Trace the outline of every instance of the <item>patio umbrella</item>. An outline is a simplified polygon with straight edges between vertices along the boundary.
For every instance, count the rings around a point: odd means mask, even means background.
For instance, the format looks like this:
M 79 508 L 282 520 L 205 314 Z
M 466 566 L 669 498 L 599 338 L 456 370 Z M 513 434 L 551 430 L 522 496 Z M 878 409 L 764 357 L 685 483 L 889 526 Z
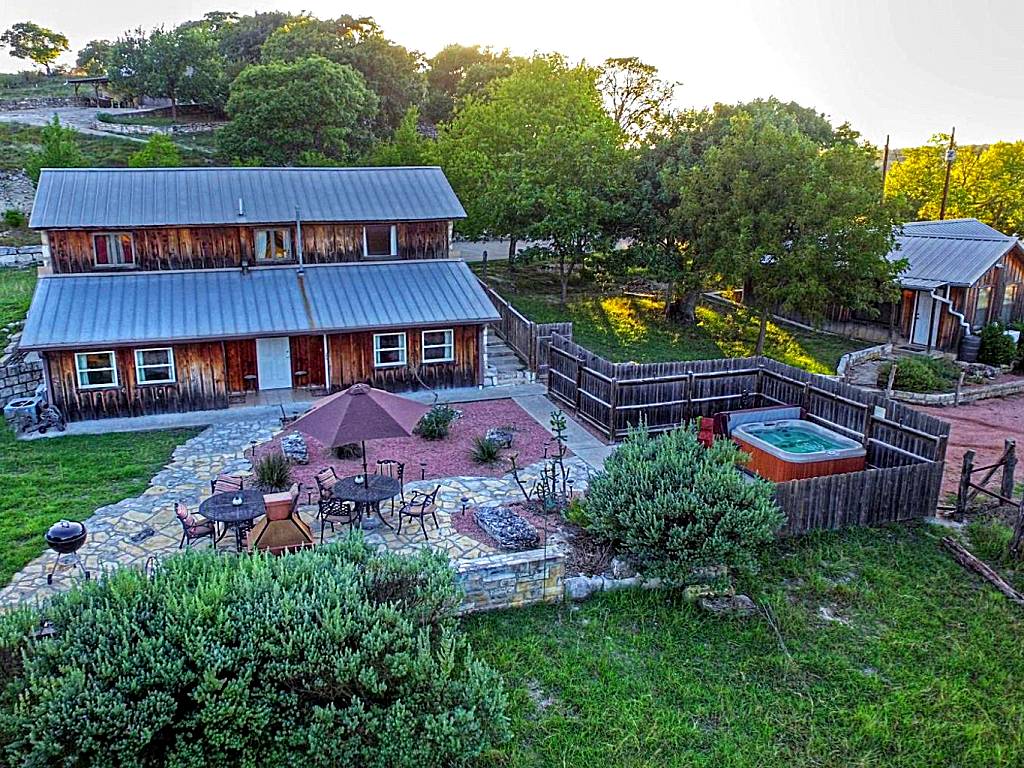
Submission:
M 291 428 L 301 431 L 331 449 L 344 445 L 360 442 L 362 449 L 364 475 L 368 475 L 365 445 L 366 440 L 382 439 L 409 436 L 422 416 L 429 410 L 428 406 L 365 384 L 355 384 L 346 390 L 326 398 L 318 403 L 308 412 L 291 424 Z

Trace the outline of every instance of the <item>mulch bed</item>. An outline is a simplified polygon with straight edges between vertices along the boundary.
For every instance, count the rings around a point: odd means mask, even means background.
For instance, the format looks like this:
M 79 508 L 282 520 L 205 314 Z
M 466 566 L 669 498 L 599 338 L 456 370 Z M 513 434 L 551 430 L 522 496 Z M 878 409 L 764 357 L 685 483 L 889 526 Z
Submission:
M 510 398 L 490 401 L 452 404 L 462 415 L 453 423 L 449 437 L 439 441 L 429 441 L 417 436 L 370 441 L 366 442 L 368 470 L 375 472 L 377 459 L 392 459 L 406 463 L 406 482 L 420 480 L 422 461 L 426 479 L 460 476 L 500 477 L 510 471 L 509 456 L 516 453 L 519 466 L 523 467 L 543 459 L 545 448 L 554 445 L 552 436 L 525 411 Z M 316 489 L 314 477 L 319 470 L 331 466 L 339 477 L 362 474 L 362 459 L 338 459 L 320 443 L 306 436 L 309 453 L 309 464 L 292 466 L 293 481 L 301 482 L 306 489 Z M 473 461 L 471 454 L 474 438 L 484 436 L 489 428 L 513 425 L 516 431 L 512 449 L 502 450 L 502 459 L 492 464 L 482 465 Z M 290 431 L 286 428 L 279 436 L 255 448 L 256 459 L 273 452 L 280 452 L 280 439 Z

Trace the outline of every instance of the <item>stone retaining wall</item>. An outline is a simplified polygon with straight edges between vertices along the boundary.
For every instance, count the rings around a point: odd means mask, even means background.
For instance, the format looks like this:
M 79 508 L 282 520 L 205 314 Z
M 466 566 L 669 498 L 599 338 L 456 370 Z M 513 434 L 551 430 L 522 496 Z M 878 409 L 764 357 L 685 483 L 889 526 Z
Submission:
M 885 343 L 880 345 L 874 346 L 844 354 L 840 359 L 837 368 L 837 375 L 841 377 L 845 376 L 847 371 L 851 365 L 872 359 L 877 359 L 891 354 L 894 346 L 890 343 Z
M 152 125 L 115 123 L 96 121 L 92 127 L 96 130 L 119 135 L 146 136 L 155 134 L 176 135 L 183 135 L 208 132 L 212 131 L 224 124 L 212 122 L 204 123 L 189 123 L 164 126 Z
M 0 109 L 6 111 L 29 110 L 45 108 L 84 107 L 89 106 L 90 100 L 84 97 L 66 96 L 68 97 L 28 97 L 17 99 L 0 99 Z
M 38 265 L 43 264 L 42 245 L 29 245 L 31 246 L 11 247 L 0 247 L 0 268 L 14 268 Z
M 43 370 L 41 361 L 37 355 L 27 355 L 23 359 L 0 366 L 0 406 L 6 405 L 12 399 L 34 395 L 36 389 L 43 380 Z
M 912 404 L 935 406 L 949 406 L 988 399 L 1003 397 L 1024 393 L 1024 381 L 1016 380 L 1014 381 L 966 388 L 961 391 L 958 401 L 956 392 L 946 393 L 918 393 L 895 390 L 890 394 L 893 399 Z
M 459 610 L 464 613 L 518 607 L 536 603 L 561 601 L 564 595 L 565 555 L 559 548 L 550 548 L 498 554 L 473 559 L 459 560 L 456 564 L 458 579 L 466 594 L 465 601 Z

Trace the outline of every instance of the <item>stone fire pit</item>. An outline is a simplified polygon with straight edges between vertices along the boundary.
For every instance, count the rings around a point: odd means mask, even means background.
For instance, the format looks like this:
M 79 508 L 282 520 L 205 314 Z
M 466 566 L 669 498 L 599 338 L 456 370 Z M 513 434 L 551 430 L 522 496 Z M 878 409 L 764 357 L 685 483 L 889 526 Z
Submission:
M 511 509 L 505 506 L 478 508 L 474 513 L 474 517 L 477 523 L 498 545 L 502 549 L 517 551 L 536 548 L 539 544 L 539 534 L 535 527 Z

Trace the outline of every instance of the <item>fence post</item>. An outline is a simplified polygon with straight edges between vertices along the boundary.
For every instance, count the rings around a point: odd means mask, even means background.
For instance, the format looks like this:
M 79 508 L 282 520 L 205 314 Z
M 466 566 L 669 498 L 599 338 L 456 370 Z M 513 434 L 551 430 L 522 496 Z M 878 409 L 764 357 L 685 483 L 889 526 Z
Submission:
M 961 403 L 962 389 L 965 379 L 965 371 L 962 370 L 959 375 L 955 390 L 954 405 L 958 407 Z
M 485 248 L 482 252 L 482 276 L 484 281 L 486 281 L 488 276 L 488 252 Z
M 866 405 L 865 418 L 863 436 L 863 444 L 866 450 L 870 447 L 871 434 L 873 430 L 874 418 L 873 405 Z
M 958 490 L 956 508 L 956 515 L 961 518 L 966 514 L 970 488 L 971 476 L 975 454 L 974 450 L 966 450 L 963 459 L 962 470 Z
M 1017 461 L 1015 453 L 1015 440 L 1011 439 L 1006 439 L 1005 444 L 1004 461 L 1000 493 L 1008 499 L 1012 499 L 1015 485 L 1014 478 L 1015 472 L 1015 468 Z
M 576 356 L 577 369 L 576 367 L 574 407 L 576 412 L 579 413 L 581 405 L 583 368 L 584 359 Z
M 609 403 L 609 411 L 608 440 L 610 444 L 614 443 L 617 437 L 617 413 L 618 391 L 619 384 L 617 378 L 613 378 L 610 386 Z
M 687 399 L 686 408 L 687 410 L 685 422 L 692 421 L 695 417 L 693 411 L 693 397 L 695 385 L 695 374 L 692 370 L 688 371 L 687 392 Z

